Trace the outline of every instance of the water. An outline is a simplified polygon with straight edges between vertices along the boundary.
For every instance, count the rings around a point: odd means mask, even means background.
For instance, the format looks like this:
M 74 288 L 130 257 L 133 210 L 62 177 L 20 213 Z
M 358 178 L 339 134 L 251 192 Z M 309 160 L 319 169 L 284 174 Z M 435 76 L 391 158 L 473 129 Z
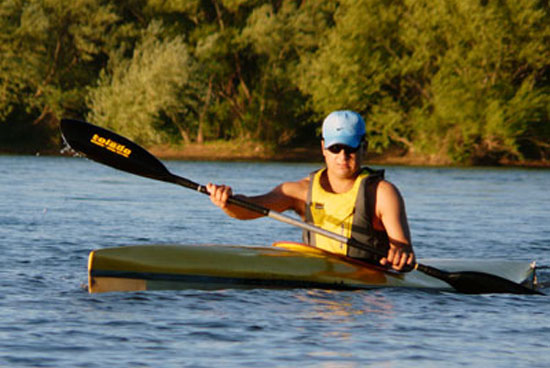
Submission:
M 300 230 L 268 219 L 237 221 L 226 217 L 205 196 L 180 187 L 119 172 L 84 159 L 0 156 L 0 366 L 65 367 L 359 367 L 371 366 L 396 367 L 485 366 L 489 367 L 550 367 L 550 297 L 507 295 L 475 295 L 391 289 L 352 292 L 309 290 L 265 290 L 177 291 L 130 293 L 88 294 L 85 289 L 87 255 L 91 249 L 129 244 L 166 243 L 207 243 L 265 245 L 277 240 L 300 240 Z M 541 265 L 550 265 L 550 171 L 509 169 L 464 169 L 388 167 L 387 178 L 398 185 L 405 199 L 416 251 L 420 258 L 500 258 L 536 261 Z M 214 182 L 231 184 L 238 193 L 259 194 L 284 180 L 302 178 L 317 166 L 310 164 L 189 162 L 166 162 L 171 171 L 200 183 Z M 550 281 L 547 270 L 541 276 Z

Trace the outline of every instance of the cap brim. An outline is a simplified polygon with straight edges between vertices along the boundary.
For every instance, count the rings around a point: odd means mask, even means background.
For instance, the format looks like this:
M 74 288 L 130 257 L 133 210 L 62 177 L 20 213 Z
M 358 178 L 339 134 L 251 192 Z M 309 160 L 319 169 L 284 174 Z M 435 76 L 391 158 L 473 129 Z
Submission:
M 359 147 L 361 140 L 362 137 L 355 135 L 351 136 L 347 136 L 339 135 L 341 136 L 333 137 L 325 137 L 324 140 L 325 144 L 325 148 L 327 148 L 337 144 L 340 144 L 355 148 Z

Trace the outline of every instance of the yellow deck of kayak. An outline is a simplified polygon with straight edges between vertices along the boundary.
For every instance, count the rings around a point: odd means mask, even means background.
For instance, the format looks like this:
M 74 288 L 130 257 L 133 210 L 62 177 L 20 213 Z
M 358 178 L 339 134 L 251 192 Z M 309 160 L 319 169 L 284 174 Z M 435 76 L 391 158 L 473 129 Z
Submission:
M 451 290 L 450 286 L 444 282 L 417 271 L 402 274 L 391 272 L 338 256 L 299 243 L 277 243 L 270 247 L 218 245 L 139 245 L 100 249 L 91 252 L 89 258 L 89 289 L 90 293 L 122 291 L 241 288 L 297 288 L 350 289 L 368 289 L 384 287 L 406 287 Z M 451 271 L 476 271 L 489 272 L 519 283 L 532 279 L 534 274 L 534 268 L 528 262 L 498 261 L 436 260 L 424 262 Z

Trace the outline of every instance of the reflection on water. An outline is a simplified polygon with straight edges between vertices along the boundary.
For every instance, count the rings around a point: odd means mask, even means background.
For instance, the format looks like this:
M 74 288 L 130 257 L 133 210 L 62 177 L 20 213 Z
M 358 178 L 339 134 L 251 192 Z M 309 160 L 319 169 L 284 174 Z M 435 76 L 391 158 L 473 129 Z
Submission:
M 387 317 L 391 317 L 393 313 L 393 307 L 390 300 L 386 299 L 383 294 L 375 293 L 377 292 L 366 293 L 359 291 L 349 296 L 343 297 L 339 291 L 327 290 L 309 290 L 305 293 L 296 295 L 295 298 L 309 305 L 307 309 L 312 318 L 318 318 L 327 320 L 336 319 L 340 321 L 352 321 L 355 316 L 359 315 L 368 314 Z

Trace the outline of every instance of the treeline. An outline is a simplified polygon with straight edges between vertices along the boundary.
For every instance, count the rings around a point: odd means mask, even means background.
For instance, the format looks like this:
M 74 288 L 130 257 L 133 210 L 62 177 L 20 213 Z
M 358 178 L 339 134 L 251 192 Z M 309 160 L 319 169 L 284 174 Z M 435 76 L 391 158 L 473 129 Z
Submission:
M 550 8 L 548 0 L 327 0 L 323 1 L 255 0 L 2 0 L 0 7 L 0 144 L 3 150 L 16 151 L 59 146 L 58 120 L 63 117 L 81 118 L 112 129 L 143 144 L 202 142 L 217 139 L 253 140 L 276 145 L 295 144 L 313 135 L 325 115 L 336 109 L 354 109 L 365 116 L 371 149 L 382 151 L 396 147 L 404 151 L 428 155 L 451 162 L 474 163 L 525 159 L 550 160 Z

